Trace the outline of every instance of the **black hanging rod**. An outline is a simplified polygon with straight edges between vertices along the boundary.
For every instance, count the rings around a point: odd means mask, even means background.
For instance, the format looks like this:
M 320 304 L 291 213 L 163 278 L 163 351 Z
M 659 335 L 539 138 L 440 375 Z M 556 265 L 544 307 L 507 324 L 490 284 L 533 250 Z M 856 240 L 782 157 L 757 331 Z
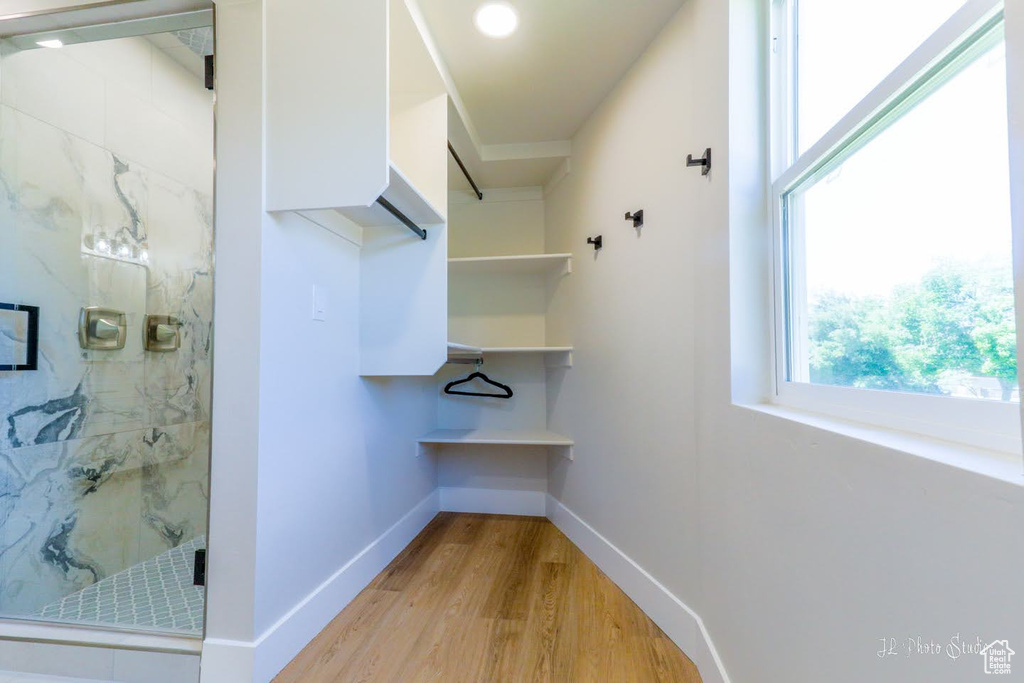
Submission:
M 418 235 L 423 240 L 427 240 L 427 231 L 414 223 L 403 213 L 382 196 L 375 201 L 412 231 Z
M 448 141 L 448 149 L 451 154 L 472 187 L 479 200 L 483 200 L 483 195 L 471 176 L 468 170 L 457 153 L 450 141 Z

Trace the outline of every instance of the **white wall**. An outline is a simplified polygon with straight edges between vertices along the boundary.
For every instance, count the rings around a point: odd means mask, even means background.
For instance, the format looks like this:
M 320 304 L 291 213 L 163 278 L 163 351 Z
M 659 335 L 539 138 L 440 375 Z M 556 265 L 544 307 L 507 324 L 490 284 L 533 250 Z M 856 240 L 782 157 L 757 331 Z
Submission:
M 545 253 L 544 199 L 540 188 L 522 188 L 518 189 L 488 189 L 482 202 L 471 192 L 452 192 L 449 201 L 449 257 L 454 258 L 489 256 L 502 256 Z
M 713 144 L 694 123 L 694 67 L 707 61 L 696 49 L 692 15 L 698 3 L 688 3 L 573 140 L 572 172 L 546 198 L 547 245 L 550 251 L 575 253 L 574 273 L 554 293 L 548 323 L 548 338 L 571 340 L 576 346 L 573 369 L 552 377 L 547 387 L 551 429 L 575 438 L 575 462 L 552 458 L 548 491 L 680 596 L 690 596 L 697 583 L 697 483 L 694 324 L 695 281 L 693 277 L 697 190 L 706 187 L 698 172 L 685 168 L 685 155 Z M 643 208 L 646 223 L 639 233 L 622 216 Z M 585 238 L 603 233 L 605 247 L 596 253 Z
M 264 214 L 261 196 L 261 81 L 263 10 L 260 1 L 218 4 L 218 115 L 217 280 L 215 398 L 208 629 L 203 658 L 204 682 L 269 681 L 366 583 L 359 577 L 374 575 L 401 546 L 370 545 L 398 525 L 406 536 L 436 511 L 436 470 L 431 458 L 418 458 L 414 438 L 434 427 L 437 412 L 433 380 L 365 380 L 358 377 L 360 266 L 358 246 L 294 214 Z M 313 321 L 313 286 L 319 287 L 327 305 L 325 321 Z M 342 570 L 363 567 L 356 578 Z
M 761 111 L 753 99 L 764 71 L 756 60 L 766 52 L 758 0 L 691 0 L 574 139 L 573 173 L 548 197 L 549 248 L 580 250 L 584 236 L 604 231 L 607 248 L 590 263 L 581 258 L 562 303 L 564 313 L 548 320 L 563 320 L 577 346 L 575 367 L 548 395 L 553 425 L 576 437 L 576 462 L 552 461 L 550 492 L 700 613 L 733 681 L 934 682 L 984 680 L 978 655 L 878 658 L 879 638 L 919 636 L 945 643 L 953 636 L 1024 643 L 1020 567 L 1024 565 L 1023 490 L 1021 486 L 739 406 L 733 400 L 756 401 L 764 391 L 766 240 L 762 198 Z M 716 166 L 709 181 L 682 167 L 686 155 L 713 146 Z M 638 240 L 620 223 L 622 210 L 646 209 L 649 223 Z
M 265 217 L 263 228 L 260 394 L 260 471 L 259 478 L 256 629 L 261 633 L 430 493 L 435 488 L 435 472 L 429 458 L 418 458 L 414 440 L 434 427 L 435 399 L 432 380 L 365 380 L 358 377 L 359 249 L 349 242 L 291 213 Z M 313 285 L 324 289 L 328 305 L 325 322 L 312 320 Z

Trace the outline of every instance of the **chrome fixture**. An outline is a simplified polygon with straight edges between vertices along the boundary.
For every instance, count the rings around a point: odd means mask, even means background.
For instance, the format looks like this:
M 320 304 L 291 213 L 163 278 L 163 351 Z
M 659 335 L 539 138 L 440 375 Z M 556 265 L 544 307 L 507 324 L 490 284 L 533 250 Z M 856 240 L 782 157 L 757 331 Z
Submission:
M 116 310 L 98 307 L 81 308 L 78 333 L 80 346 L 82 349 L 107 351 L 112 350 L 119 350 L 124 348 L 127 335 L 127 320 L 124 312 Z
M 158 352 L 174 352 L 180 348 L 180 329 L 182 324 L 177 317 L 162 315 L 146 315 L 144 323 L 144 347 L 147 351 Z

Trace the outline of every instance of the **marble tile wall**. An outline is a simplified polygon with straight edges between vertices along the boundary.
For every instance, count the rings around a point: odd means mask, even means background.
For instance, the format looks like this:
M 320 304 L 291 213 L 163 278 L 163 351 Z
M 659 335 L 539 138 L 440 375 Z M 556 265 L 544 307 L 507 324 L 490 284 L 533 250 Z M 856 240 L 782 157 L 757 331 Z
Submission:
M 0 615 L 28 615 L 68 594 L 204 534 L 207 515 L 212 324 L 212 100 L 201 81 L 143 37 L 18 52 L 0 43 L 0 301 L 40 306 L 39 371 L 0 374 Z M 129 332 L 124 350 L 82 351 L 77 336 L 79 311 L 84 306 L 106 306 L 126 312 Z M 141 339 L 145 314 L 177 315 L 183 323 L 181 349 L 173 354 L 146 352 Z M 24 326 L 11 316 L 0 316 L 0 336 L 6 353 L 24 343 Z

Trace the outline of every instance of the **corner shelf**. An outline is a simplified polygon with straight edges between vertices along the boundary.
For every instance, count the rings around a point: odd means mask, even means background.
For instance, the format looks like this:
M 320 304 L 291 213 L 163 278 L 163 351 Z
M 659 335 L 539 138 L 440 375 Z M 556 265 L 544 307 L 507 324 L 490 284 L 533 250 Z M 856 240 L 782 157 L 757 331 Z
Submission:
M 430 432 L 417 440 L 420 447 L 434 445 L 483 445 L 506 446 L 540 446 L 559 447 L 564 449 L 563 456 L 570 460 L 574 459 L 572 449 L 575 444 L 572 438 L 543 429 L 504 430 L 490 429 L 441 429 Z
M 449 258 L 449 274 L 512 274 L 551 273 L 560 271 L 564 274 L 572 274 L 572 253 L 555 254 L 523 255 L 456 258 Z

